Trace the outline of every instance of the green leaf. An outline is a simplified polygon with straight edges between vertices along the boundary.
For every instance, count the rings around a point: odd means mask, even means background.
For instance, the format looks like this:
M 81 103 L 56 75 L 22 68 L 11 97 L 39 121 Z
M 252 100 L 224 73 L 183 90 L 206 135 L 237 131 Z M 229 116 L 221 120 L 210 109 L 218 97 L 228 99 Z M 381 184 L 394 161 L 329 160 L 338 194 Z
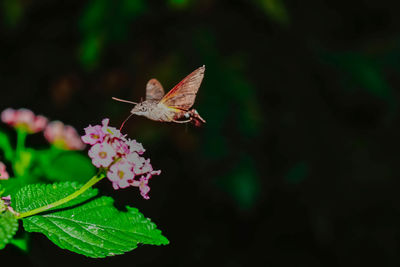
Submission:
M 53 242 L 60 247 L 90 257 L 98 258 L 120 254 L 135 249 L 139 243 L 158 245 L 170 243 L 156 227 L 156 225 L 146 218 L 135 208 L 127 207 L 127 212 L 122 212 L 116 209 L 113 205 L 113 199 L 109 197 L 104 197 L 98 198 L 82 203 L 82 201 L 87 200 L 87 196 L 72 201 L 63 205 L 62 209 L 56 208 L 52 211 L 29 217 L 23 219 L 23 225 L 25 230 L 29 232 L 39 232 L 44 234 Z M 52 185 L 47 185 L 28 186 L 24 188 L 17 194 L 15 208 L 18 212 L 22 212 L 38 208 L 56 201 L 63 197 L 62 191 L 64 190 L 70 193 L 78 188 L 70 183 L 61 183 L 55 185 L 54 190 Z M 89 189 L 85 194 L 89 191 L 89 196 L 93 189 Z
M 119 212 L 113 205 L 113 199 L 108 197 L 101 197 L 72 209 L 64 210 L 42 215 L 33 216 L 23 219 L 23 224 L 26 231 L 31 232 L 40 232 L 44 234 L 53 242 L 60 247 L 90 257 L 98 258 L 120 254 L 135 249 L 139 243 L 157 245 L 168 244 L 168 241 L 150 220 L 145 218 L 137 209 L 128 207 L 128 212 Z
M 4 191 L 3 195 L 12 195 L 12 196 L 25 185 L 25 184 L 20 181 L 23 179 L 10 178 L 6 180 L 1 180 L 0 183 L 1 184 Z
M 3 249 L 10 241 L 15 234 L 18 228 L 18 224 L 17 219 L 14 215 L 14 214 L 8 211 L 1 213 L 0 214 L 0 249 Z
M 11 239 L 9 243 L 13 245 L 22 251 L 26 253 L 29 251 L 29 234 L 25 232 L 23 236 L 19 238 L 15 238 Z
M 63 151 L 59 150 L 54 152 L 55 149 L 39 152 L 39 159 L 41 163 L 45 177 L 52 181 L 62 182 L 67 181 L 75 181 L 80 183 L 84 183 L 90 179 L 94 175 L 96 170 L 91 161 L 87 156 L 84 156 L 77 152 L 71 151 Z
M 12 205 L 15 210 L 20 213 L 26 212 L 40 207 L 45 206 L 64 198 L 68 196 L 83 186 L 75 182 L 62 182 L 64 183 L 44 184 L 34 184 L 25 186 L 18 191 L 14 197 L 12 196 L 13 201 Z M 57 209 L 66 208 L 83 202 L 97 195 L 97 189 L 89 189 L 74 199 L 64 204 L 52 209 Z
M 23 187 L 30 184 L 38 183 L 38 177 L 36 176 L 24 175 L 26 176 L 21 176 L 17 178 L 10 178 L 6 180 L 0 180 L 0 184 L 1 184 L 4 190 L 3 196 L 9 195 L 13 198 L 16 193 Z

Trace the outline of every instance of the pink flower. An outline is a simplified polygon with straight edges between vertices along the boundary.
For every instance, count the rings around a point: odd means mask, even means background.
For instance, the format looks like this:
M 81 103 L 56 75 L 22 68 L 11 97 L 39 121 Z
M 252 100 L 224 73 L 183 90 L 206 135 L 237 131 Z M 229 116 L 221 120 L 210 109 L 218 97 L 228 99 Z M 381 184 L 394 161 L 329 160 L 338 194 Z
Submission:
M 108 126 L 109 122 L 109 120 L 110 119 L 106 118 L 102 120 L 102 130 L 110 139 L 119 138 L 125 140 L 124 136 L 121 133 L 117 128 Z
M 110 142 L 111 144 L 114 149 L 119 155 L 123 156 L 129 153 L 130 152 L 128 144 L 124 141 L 125 140 L 115 138 L 111 141 Z
M 89 151 L 89 155 L 92 159 L 92 163 L 97 167 L 103 167 L 107 174 L 107 178 L 112 182 L 114 189 L 125 188 L 129 186 L 139 187 L 142 196 L 148 200 L 148 193 L 150 189 L 148 185 L 148 180 L 154 175 L 159 175 L 161 171 L 154 171 L 149 159 L 146 159 L 140 156 L 145 150 L 142 145 L 135 140 L 131 140 L 114 127 L 109 126 L 109 119 L 103 119 L 102 125 L 90 126 L 85 129 L 85 134 L 81 139 L 86 143 L 93 146 Z M 134 179 L 139 175 L 143 175 L 139 181 Z
M 85 146 L 78 134 L 76 130 L 72 126 L 66 125 L 60 121 L 51 121 L 47 126 L 44 132 L 44 135 L 48 142 L 59 148 L 67 150 L 82 150 Z
M 66 145 L 68 150 L 82 150 L 85 148 L 85 144 L 83 143 L 82 142 L 80 137 L 75 128 L 69 125 L 66 125 L 64 129 L 64 137 Z
M 0 198 L 6 202 L 6 204 L 10 204 L 11 202 L 11 195 L 7 195 L 9 196 L 2 197 Z
M 46 126 L 48 121 L 46 117 L 39 115 L 37 116 L 30 110 L 22 108 L 17 110 L 10 108 L 8 108 L 1 113 L 1 120 L 5 123 L 17 129 L 21 129 L 29 133 L 35 133 L 43 130 Z
M 139 188 L 141 194 L 144 199 L 149 199 L 148 192 L 150 191 L 150 187 L 148 186 L 148 182 L 151 176 L 150 177 L 146 177 L 142 176 L 139 180 L 139 181 L 136 180 L 131 183 L 131 185 Z
M 14 123 L 16 116 L 16 112 L 15 110 L 11 108 L 6 108 L 1 114 L 1 120 L 5 123 L 10 125 Z
M 142 145 L 142 144 L 137 142 L 136 140 L 129 140 L 127 143 L 129 144 L 130 152 L 136 152 L 140 155 L 142 155 L 145 151 L 145 150 Z
M 4 163 L 2 162 L 0 162 L 0 180 L 7 180 L 9 177 L 9 175 L 7 171 L 6 172 L 6 167 Z
M 128 162 L 125 160 L 120 160 L 111 166 L 107 175 L 108 178 L 113 184 L 114 189 L 124 188 L 128 187 L 133 180 L 135 175 L 135 174 L 132 169 L 132 165 Z
M 46 128 L 48 121 L 48 119 L 46 117 L 39 115 L 37 116 L 36 117 L 36 118 L 33 129 L 34 129 L 35 132 L 38 132 L 44 130 Z
M 103 167 L 108 168 L 110 164 L 114 161 L 113 157 L 117 154 L 116 153 L 111 145 L 106 143 L 101 143 L 99 144 L 95 144 L 89 151 L 89 155 L 92 159 L 92 163 L 97 167 Z
M 85 128 L 85 133 L 87 133 L 83 136 L 82 137 L 83 142 L 87 144 L 93 145 L 97 143 L 101 143 L 103 141 L 105 134 L 102 130 L 102 127 L 99 125 L 93 126 L 89 125 L 89 126 Z
M 151 173 L 153 170 L 152 165 L 150 163 L 150 159 L 147 159 L 144 163 L 142 167 L 141 166 L 140 174 L 149 173 Z
M 141 169 L 143 166 L 146 160 L 142 157 L 141 157 L 135 152 L 133 152 L 126 156 L 126 158 L 133 166 L 134 170 L 136 174 L 142 174 Z

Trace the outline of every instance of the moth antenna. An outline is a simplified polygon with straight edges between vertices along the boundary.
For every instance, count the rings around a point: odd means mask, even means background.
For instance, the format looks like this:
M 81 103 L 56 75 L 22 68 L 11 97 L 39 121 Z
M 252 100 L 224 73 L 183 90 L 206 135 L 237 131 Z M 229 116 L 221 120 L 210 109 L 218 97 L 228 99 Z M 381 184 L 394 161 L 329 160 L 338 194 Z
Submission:
M 121 131 L 124 125 L 133 114 L 132 112 L 123 122 L 121 125 L 119 130 Z
M 133 104 L 135 105 L 139 103 L 135 102 L 134 102 L 126 100 L 121 99 L 114 97 L 112 97 L 112 99 L 117 101 L 122 102 Z

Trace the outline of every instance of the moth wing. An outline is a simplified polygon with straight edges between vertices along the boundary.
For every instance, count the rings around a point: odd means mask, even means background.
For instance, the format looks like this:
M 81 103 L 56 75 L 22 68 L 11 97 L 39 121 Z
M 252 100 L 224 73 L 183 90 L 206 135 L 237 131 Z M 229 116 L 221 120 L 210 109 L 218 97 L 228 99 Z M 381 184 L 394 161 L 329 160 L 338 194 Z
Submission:
M 197 92 L 203 79 L 205 70 L 205 65 L 197 69 L 187 76 L 173 88 L 161 99 L 160 103 L 161 103 L 169 107 L 175 108 L 183 110 L 188 110 L 194 103 Z
M 149 80 L 146 86 L 146 100 L 153 100 L 157 101 L 161 100 L 165 93 L 164 94 L 164 90 L 160 82 L 156 79 L 153 79 Z

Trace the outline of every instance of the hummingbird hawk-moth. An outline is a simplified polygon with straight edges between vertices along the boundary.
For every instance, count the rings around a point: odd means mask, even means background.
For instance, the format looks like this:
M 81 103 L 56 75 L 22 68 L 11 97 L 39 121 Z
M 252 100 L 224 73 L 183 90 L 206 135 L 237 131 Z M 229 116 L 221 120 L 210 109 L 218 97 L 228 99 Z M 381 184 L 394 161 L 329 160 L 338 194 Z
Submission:
M 187 76 L 166 94 L 164 94 L 164 90 L 161 84 L 158 80 L 154 79 L 149 80 L 146 86 L 146 100 L 139 103 L 133 102 L 113 97 L 114 100 L 134 104 L 135 105 L 127 119 L 122 123 L 121 128 L 122 128 L 125 122 L 133 115 L 143 116 L 155 121 L 167 122 L 184 123 L 191 122 L 196 126 L 201 126 L 205 121 L 198 113 L 195 109 L 190 109 L 194 103 L 196 95 L 204 76 L 205 68 L 205 65 L 197 69 Z

